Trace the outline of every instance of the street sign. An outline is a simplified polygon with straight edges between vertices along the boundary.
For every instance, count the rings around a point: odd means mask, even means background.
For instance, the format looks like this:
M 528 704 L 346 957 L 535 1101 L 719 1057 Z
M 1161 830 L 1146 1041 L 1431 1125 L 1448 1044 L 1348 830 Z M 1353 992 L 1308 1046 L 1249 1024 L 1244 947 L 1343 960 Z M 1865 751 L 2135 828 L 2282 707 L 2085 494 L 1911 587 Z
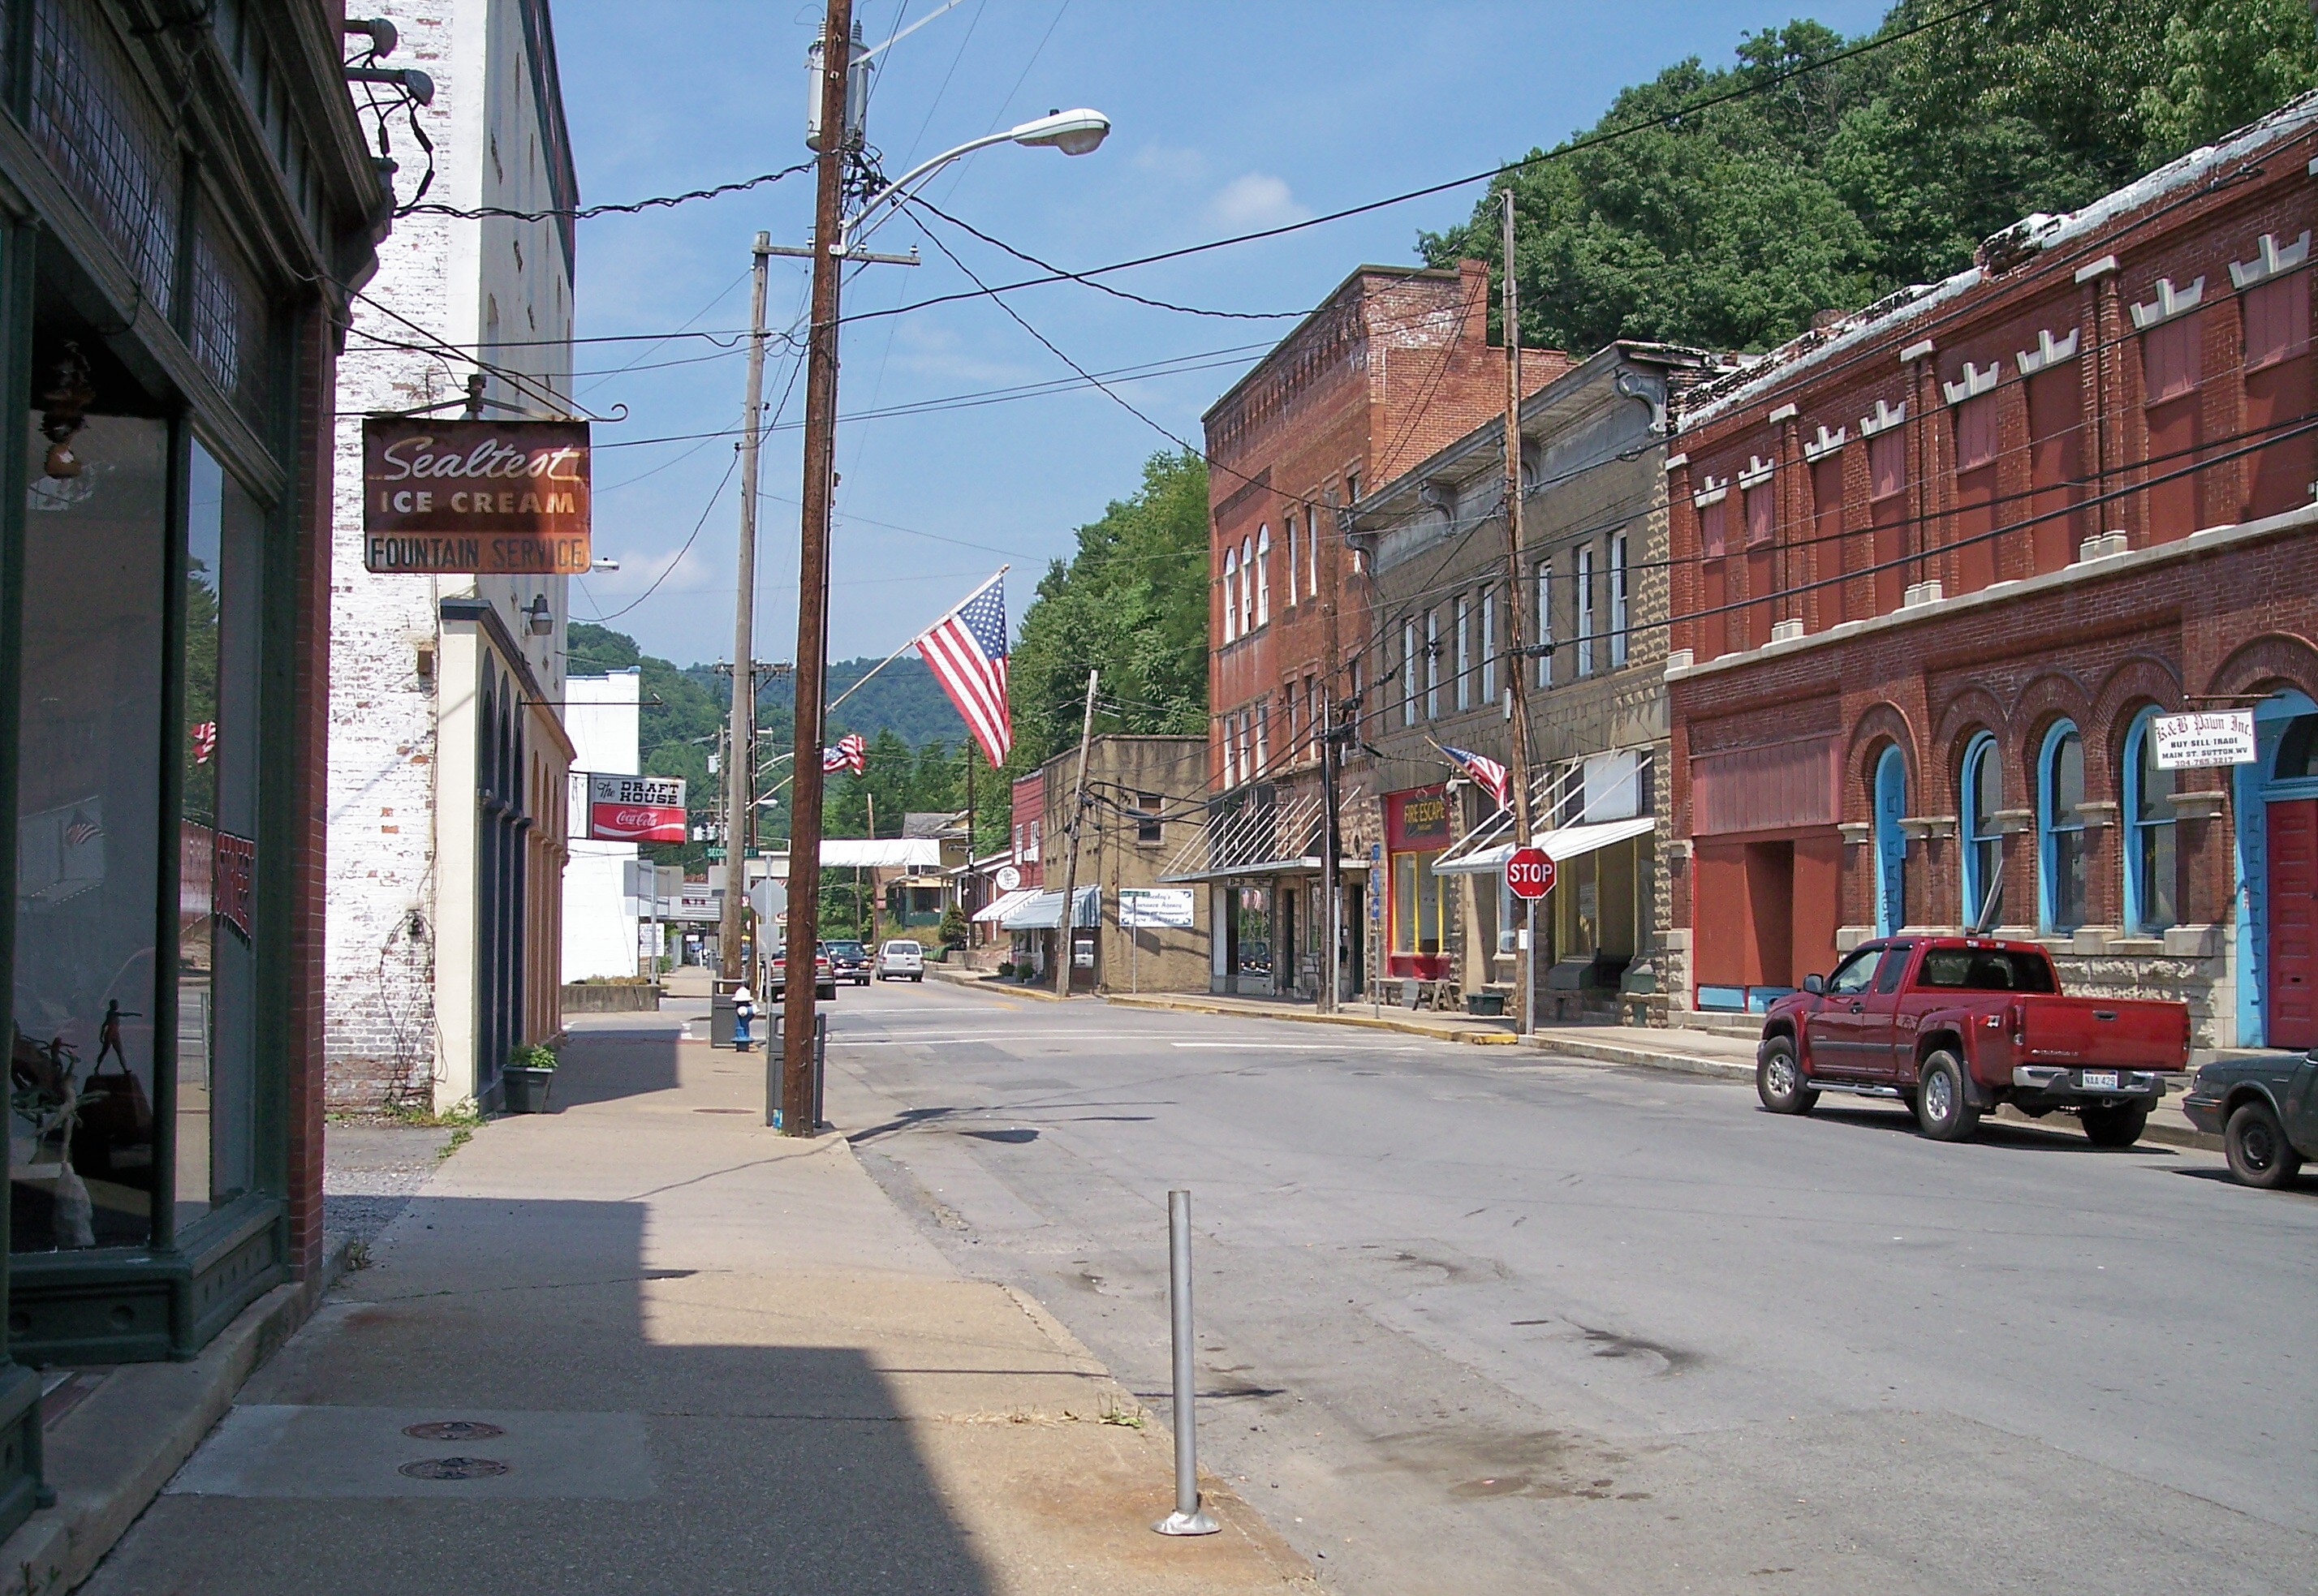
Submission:
M 1190 928 L 1194 926 L 1194 894 L 1190 889 L 1141 889 L 1122 888 L 1119 892 L 1119 924 L 1126 928 Z
M 373 417 L 364 426 L 364 555 L 366 569 L 381 574 L 585 574 L 591 566 L 589 427 L 584 421 L 524 421 Z
M 637 843 L 684 842 L 687 835 L 685 792 L 686 785 L 682 778 L 589 773 L 586 776 L 588 791 L 588 838 L 594 840 Z
M 2160 769 L 2199 768 L 2253 763 L 2259 758 L 2252 710 L 2159 715 L 2151 720 L 2151 733 L 2155 740 L 2156 763 Z
M 1505 867 L 1507 887 L 1514 895 L 1527 901 L 1545 897 L 1555 885 L 1557 870 L 1554 861 L 1541 847 L 1528 846 L 1515 849 L 1508 857 Z

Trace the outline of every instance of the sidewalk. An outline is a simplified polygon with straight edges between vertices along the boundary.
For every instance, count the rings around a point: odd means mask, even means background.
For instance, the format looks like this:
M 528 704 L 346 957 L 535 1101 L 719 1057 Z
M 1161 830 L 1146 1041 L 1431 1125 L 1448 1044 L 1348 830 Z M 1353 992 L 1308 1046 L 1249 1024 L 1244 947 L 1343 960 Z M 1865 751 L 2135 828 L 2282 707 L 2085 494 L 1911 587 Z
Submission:
M 1276 1592 L 1311 1588 L 1303 1563 L 1227 1487 L 1202 1482 L 1225 1532 L 1199 1541 L 1166 1540 L 1146 1528 L 1172 1504 L 1172 1447 L 1162 1429 L 1037 1302 L 954 1271 L 863 1172 L 842 1134 L 786 1141 L 761 1125 L 762 1062 L 676 1040 L 681 1014 L 582 1019 L 571 1034 L 551 1115 L 494 1120 L 447 1161 L 372 1246 L 372 1260 L 242 1391 L 234 1409 L 94 1576 L 91 1595 L 466 1590 L 543 1592 L 939 1592 L 961 1593 Z
M 1307 1003 L 1195 993 L 1112 994 L 1106 995 L 1113 1005 L 1381 1029 L 1456 1042 L 1521 1045 L 1562 1058 L 1614 1066 L 1658 1069 L 1751 1082 L 1756 1071 L 1755 1039 L 1682 1027 L 1644 1027 L 1602 1025 L 1540 1027 L 1527 1038 L 1514 1036 L 1510 1021 L 1383 1008 L 1380 1018 L 1369 1004 L 1352 1005 L 1335 1014 L 1323 1014 Z M 2152 1114 L 2143 1141 L 2219 1152 L 2219 1139 L 2197 1131 L 2182 1113 L 2178 1092 L 2164 1098 Z M 2007 1106 L 1993 1116 L 2008 1124 L 2073 1126 L 2066 1118 L 2038 1121 Z

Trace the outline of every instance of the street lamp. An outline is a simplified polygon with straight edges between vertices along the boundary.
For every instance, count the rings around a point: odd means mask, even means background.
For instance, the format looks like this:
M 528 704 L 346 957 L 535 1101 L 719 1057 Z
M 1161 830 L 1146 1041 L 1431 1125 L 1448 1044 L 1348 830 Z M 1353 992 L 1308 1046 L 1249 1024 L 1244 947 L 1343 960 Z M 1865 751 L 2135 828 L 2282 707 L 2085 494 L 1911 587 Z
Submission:
M 787 934 L 791 946 L 810 947 L 816 940 L 823 785 L 821 761 L 827 650 L 828 560 L 831 500 L 835 485 L 834 435 L 837 405 L 840 286 L 844 263 L 860 254 L 859 245 L 937 171 L 974 150 L 1005 142 L 1082 155 L 1099 148 L 1110 131 L 1110 119 L 1090 109 L 1050 114 L 944 151 L 882 189 L 849 221 L 844 215 L 844 175 L 850 150 L 844 136 L 820 139 L 817 153 L 813 270 L 806 355 L 795 705 L 794 717 Z M 789 1135 L 813 1134 L 811 1062 L 814 1029 L 813 983 L 798 980 L 786 988 L 778 1124 Z M 735 659 L 746 658 L 752 582 L 755 426 L 763 319 L 764 255 L 770 252 L 769 238 L 759 234 L 752 331 L 743 503 L 752 517 L 744 523 Z M 852 0 L 827 0 L 822 55 L 814 66 L 820 92 L 818 130 L 848 130 Z
M 843 256 L 857 249 L 868 234 L 898 211 L 930 176 L 955 160 L 982 148 L 1010 142 L 1028 148 L 1054 148 L 1071 157 L 1091 153 L 1101 145 L 1110 130 L 1110 121 L 1099 111 L 1083 107 L 1068 111 L 1054 111 L 1043 117 L 972 140 L 930 158 L 877 193 L 840 231 L 834 254 Z

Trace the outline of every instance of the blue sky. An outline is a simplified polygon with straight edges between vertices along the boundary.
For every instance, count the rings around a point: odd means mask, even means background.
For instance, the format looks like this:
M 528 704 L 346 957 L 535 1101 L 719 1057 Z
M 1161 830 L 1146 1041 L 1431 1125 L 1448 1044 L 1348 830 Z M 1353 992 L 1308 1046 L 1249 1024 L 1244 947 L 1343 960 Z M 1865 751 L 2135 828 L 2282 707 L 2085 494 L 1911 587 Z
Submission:
M 1003 144 L 959 162 L 927 192 L 939 208 L 1038 256 L 1078 269 L 1325 211 L 1481 169 L 1595 121 L 1619 88 L 1688 55 L 1725 63 L 1741 34 L 1805 13 L 1852 34 L 1874 25 L 1883 4 L 1839 0 L 1801 11 L 1767 0 L 1692 4 L 1121 4 L 1117 0 L 964 0 L 885 53 L 869 111 L 869 139 L 894 176 L 924 157 L 1059 107 L 1095 106 L 1115 124 L 1104 148 L 1082 158 Z M 890 652 L 1004 561 L 1016 618 L 1049 559 L 1070 552 L 1074 529 L 1138 484 L 1142 461 L 1169 440 L 1099 390 L 1078 387 L 1030 399 L 857 421 L 840 427 L 831 620 L 835 657 Z M 804 58 L 822 9 L 816 0 L 558 0 L 558 54 L 585 203 L 624 201 L 728 182 L 804 159 Z M 581 345 L 575 360 L 580 402 L 602 414 L 624 403 L 625 421 L 597 427 L 595 547 L 624 568 L 575 586 L 574 616 L 606 621 L 678 664 L 730 657 L 739 495 L 730 438 L 628 444 L 736 427 L 743 401 L 742 354 L 690 339 Z M 581 224 L 577 285 L 581 336 L 744 327 L 750 241 L 757 229 L 800 243 L 811 217 L 808 178 L 748 193 Z M 1196 444 L 1200 413 L 1291 320 L 1226 320 L 1148 309 L 1066 282 L 1009 297 L 1016 310 L 1079 364 L 1099 373 L 1180 361 L 1178 369 L 1114 384 L 1152 422 Z M 1304 309 L 1361 261 L 1409 262 L 1416 233 L 1467 216 L 1478 185 L 1271 240 L 1122 274 L 1118 285 L 1195 306 L 1251 312 Z M 840 414 L 855 414 L 1074 377 L 995 305 L 969 300 L 849 327 L 843 342 Z M 795 643 L 801 377 L 765 450 L 759 524 L 758 657 L 789 659 Z M 921 248 L 924 265 L 865 267 L 846 290 L 849 316 L 973 286 L 904 219 L 877 235 L 881 249 Z M 873 45 L 941 0 L 860 0 L 857 12 Z M 806 263 L 776 260 L 768 303 L 777 329 L 803 312 Z M 1024 270 L 985 245 L 932 223 L 985 282 L 1010 280 Z M 768 400 L 780 402 L 796 364 L 777 344 L 768 367 Z

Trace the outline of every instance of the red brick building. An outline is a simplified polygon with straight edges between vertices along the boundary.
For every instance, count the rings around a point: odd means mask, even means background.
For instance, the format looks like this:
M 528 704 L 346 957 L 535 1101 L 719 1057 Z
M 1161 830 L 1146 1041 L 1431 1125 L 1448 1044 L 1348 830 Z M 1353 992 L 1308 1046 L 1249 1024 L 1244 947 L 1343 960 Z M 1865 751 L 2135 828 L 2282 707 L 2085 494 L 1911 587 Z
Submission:
M 1310 995 L 1322 970 L 1317 722 L 1330 700 L 1356 695 L 1368 623 L 1370 578 L 1343 544 L 1336 510 L 1457 438 L 1504 407 L 1504 364 L 1487 340 L 1488 270 L 1479 262 L 1452 270 L 1362 265 L 1205 414 L 1211 497 L 1210 785 L 1221 797 L 1208 829 L 1172 864 L 1168 879 L 1208 884 L 1216 934 L 1210 983 L 1216 990 Z M 1555 376 L 1567 363 L 1544 353 L 1524 371 L 1532 384 Z
M 1696 394 L 1667 464 L 1672 510 L 1671 753 L 1676 985 L 1700 1009 L 1751 1008 L 1870 937 L 1989 919 L 2005 935 L 2043 938 L 2075 989 L 2187 999 L 2199 1045 L 2311 1045 L 2318 894 L 2318 572 L 2309 339 L 2318 98 L 2307 98 L 2069 217 L 2034 217 L 1989 241 L 1973 268 L 1813 332 Z M 2220 767 L 2162 768 L 2152 716 L 2188 710 L 2252 712 L 2254 761 Z

